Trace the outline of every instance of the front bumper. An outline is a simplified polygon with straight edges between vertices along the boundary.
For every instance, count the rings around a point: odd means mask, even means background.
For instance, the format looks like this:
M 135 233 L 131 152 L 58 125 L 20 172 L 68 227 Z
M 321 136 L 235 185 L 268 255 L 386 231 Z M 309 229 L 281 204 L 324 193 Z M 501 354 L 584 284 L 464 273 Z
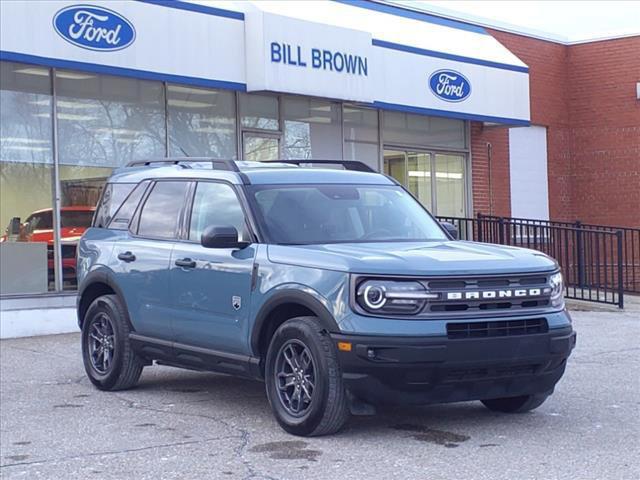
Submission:
M 446 336 L 428 337 L 398 337 L 331 334 L 334 342 L 351 342 L 351 351 L 338 350 L 338 356 L 346 386 L 353 396 L 371 404 L 427 404 L 498 398 L 551 392 L 564 373 L 566 362 L 576 342 L 576 334 L 570 325 L 543 333 L 512 336 L 480 338 L 451 339 Z

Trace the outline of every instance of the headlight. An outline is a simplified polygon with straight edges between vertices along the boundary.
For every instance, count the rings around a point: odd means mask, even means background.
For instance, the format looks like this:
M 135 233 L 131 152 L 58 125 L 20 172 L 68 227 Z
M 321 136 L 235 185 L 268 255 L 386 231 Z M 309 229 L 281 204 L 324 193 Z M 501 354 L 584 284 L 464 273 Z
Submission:
M 372 280 L 364 280 L 357 285 L 356 290 L 356 302 L 365 312 L 380 314 L 415 314 L 421 311 L 424 307 L 429 299 L 439 298 L 437 294 L 429 293 L 421 283 L 414 281 Z
M 563 280 L 561 272 L 556 273 L 551 275 L 549 279 L 549 284 L 551 288 L 551 294 L 550 292 L 552 306 L 559 307 L 564 305 L 564 289 Z

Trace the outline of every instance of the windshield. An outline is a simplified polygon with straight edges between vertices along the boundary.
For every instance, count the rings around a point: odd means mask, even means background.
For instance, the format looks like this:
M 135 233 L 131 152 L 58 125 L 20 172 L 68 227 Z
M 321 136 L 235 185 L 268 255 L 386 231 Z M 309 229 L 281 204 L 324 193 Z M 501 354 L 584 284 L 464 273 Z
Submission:
M 435 220 L 429 215 L 417 201 L 401 188 L 396 186 L 354 185 L 272 185 L 251 187 L 250 191 L 257 206 L 257 212 L 264 226 L 270 243 L 289 244 L 309 244 L 445 240 L 446 236 Z

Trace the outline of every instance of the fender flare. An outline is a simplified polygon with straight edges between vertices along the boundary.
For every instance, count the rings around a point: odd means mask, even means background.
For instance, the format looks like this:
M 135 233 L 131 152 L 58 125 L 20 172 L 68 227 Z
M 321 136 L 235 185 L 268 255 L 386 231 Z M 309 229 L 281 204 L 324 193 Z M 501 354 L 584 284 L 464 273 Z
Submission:
M 257 355 L 259 351 L 260 336 L 269 315 L 274 309 L 281 305 L 289 303 L 294 303 L 302 306 L 312 311 L 322 324 L 327 331 L 335 333 L 340 332 L 339 327 L 333 316 L 320 300 L 310 294 L 300 290 L 288 289 L 279 291 L 274 294 L 263 304 L 255 317 L 251 334 L 250 342 L 252 354 Z
M 129 317 L 128 307 L 123 293 L 121 289 L 114 280 L 111 271 L 104 269 L 96 269 L 87 274 L 79 288 L 76 303 L 77 318 L 79 327 L 82 328 L 83 317 L 81 319 L 80 307 L 83 296 L 86 290 L 94 284 L 101 283 L 106 285 L 113 290 L 123 304 L 124 304 L 127 317 Z M 131 324 L 130 318 L 127 318 L 130 324 Z

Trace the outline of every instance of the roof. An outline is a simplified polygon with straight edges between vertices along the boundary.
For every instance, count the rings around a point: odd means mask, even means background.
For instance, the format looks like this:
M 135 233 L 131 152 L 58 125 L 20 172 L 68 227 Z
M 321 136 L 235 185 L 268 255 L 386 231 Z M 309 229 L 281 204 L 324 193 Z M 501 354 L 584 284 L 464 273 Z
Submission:
M 109 183 L 138 183 L 147 179 L 170 178 L 223 180 L 233 184 L 241 184 L 248 183 L 258 185 L 281 184 L 316 184 L 320 183 L 394 185 L 393 181 L 386 176 L 378 173 L 315 167 L 307 168 L 283 164 L 262 164 L 255 162 L 235 162 L 240 167 L 240 172 L 208 168 L 207 164 L 186 167 L 182 165 L 166 164 L 143 166 L 127 167 L 116 170 L 109 179 Z

